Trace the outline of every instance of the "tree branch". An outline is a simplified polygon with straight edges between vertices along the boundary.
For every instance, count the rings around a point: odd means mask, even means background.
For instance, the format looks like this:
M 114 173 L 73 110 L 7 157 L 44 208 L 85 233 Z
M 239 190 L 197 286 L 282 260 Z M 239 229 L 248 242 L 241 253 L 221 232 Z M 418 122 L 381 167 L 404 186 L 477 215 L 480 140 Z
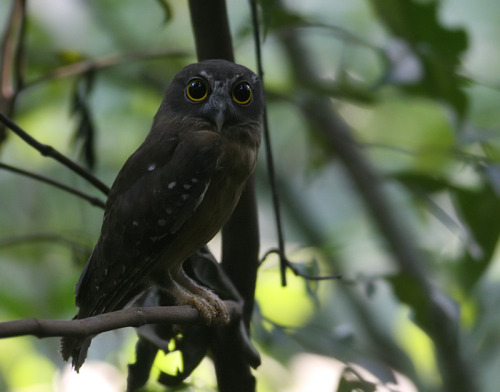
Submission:
M 284 263 L 285 269 L 288 268 L 295 274 L 293 275 L 304 278 L 306 280 L 314 281 L 331 280 L 335 280 L 342 279 L 342 276 L 340 274 L 324 275 L 313 275 L 307 274 L 299 270 L 296 265 L 289 260 L 287 258 L 279 248 L 270 248 L 264 255 L 261 259 L 260 264 L 263 264 L 266 260 L 269 255 L 276 254 L 280 258 L 280 262 Z
M 138 50 L 124 53 L 114 54 L 91 60 L 85 60 L 77 62 L 57 68 L 36 79 L 26 83 L 24 87 L 28 88 L 50 80 L 58 79 L 72 76 L 81 75 L 92 70 L 96 70 L 103 69 L 119 65 L 133 61 L 137 61 L 147 59 L 155 59 L 169 57 L 184 57 L 188 55 L 182 51 L 162 50 Z
M 168 306 L 136 307 L 103 314 L 83 319 L 65 320 L 51 320 L 32 318 L 10 321 L 0 322 L 0 338 L 7 338 L 28 335 L 33 335 L 39 338 L 70 336 L 89 336 L 116 329 L 128 327 L 138 327 L 149 324 L 171 323 L 176 324 L 195 323 L 201 321 L 198 310 L 186 304 L 185 306 Z M 235 301 L 224 301 L 232 320 L 241 315 L 241 308 Z
M 0 121 L 9 128 L 28 144 L 37 150 L 44 156 L 49 156 L 65 166 L 89 182 L 106 195 L 109 193 L 109 187 L 102 182 L 90 172 L 85 169 L 50 146 L 41 143 L 32 137 L 18 125 L 11 120 L 4 114 L 0 112 Z
M 209 2 L 202 0 L 189 0 L 189 5 L 192 25 L 196 47 L 198 61 L 210 59 L 223 59 L 234 62 L 234 56 L 225 0 L 213 0 Z
M 1 44 L 0 75 L 0 81 L 2 89 L 2 96 L 8 99 L 16 94 L 19 90 L 22 79 L 21 75 L 23 43 L 25 28 L 25 23 L 26 7 L 25 0 L 15 0 L 12 5 L 12 9 Z
M 47 177 L 11 166 L 0 162 L 0 168 L 14 173 L 19 174 L 38 181 L 51 185 L 66 192 L 70 193 L 87 201 L 91 204 L 100 208 L 104 209 L 105 205 L 104 201 L 96 197 L 94 197 L 64 184 Z
M 17 97 L 23 82 L 23 66 L 26 10 L 26 0 L 14 0 L 12 3 L 12 8 L 5 31 L 3 35 L 0 50 L 0 112 L 3 112 L 10 116 L 12 115 Z M 0 125 L 0 145 L 6 137 L 5 127 Z
M 243 316 L 246 330 L 248 333 L 253 309 L 257 271 L 259 263 L 258 257 L 259 251 L 259 232 L 254 180 L 253 175 L 248 182 L 236 208 L 231 217 L 222 230 L 222 267 L 244 300 Z M 223 59 L 234 62 L 234 56 L 225 0 L 189 0 L 190 11 L 198 59 L 200 61 L 208 59 Z M 251 373 L 249 363 L 237 342 L 240 332 L 237 325 L 231 325 L 214 329 L 212 341 L 210 347 L 214 360 L 219 390 L 223 392 L 230 391 L 251 392 L 255 391 L 255 378 Z
M 86 258 L 90 253 L 92 248 L 90 248 L 84 244 L 61 235 L 49 233 L 34 233 L 25 235 L 15 236 L 0 239 L 0 248 L 4 248 L 14 246 L 23 245 L 31 243 L 41 243 L 45 242 L 58 244 L 69 247 L 73 252 L 83 254 Z

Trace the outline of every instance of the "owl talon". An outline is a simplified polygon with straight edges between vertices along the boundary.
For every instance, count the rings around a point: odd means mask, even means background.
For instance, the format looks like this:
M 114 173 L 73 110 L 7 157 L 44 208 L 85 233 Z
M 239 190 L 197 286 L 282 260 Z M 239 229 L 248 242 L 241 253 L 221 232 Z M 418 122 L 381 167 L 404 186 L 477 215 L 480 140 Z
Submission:
M 229 313 L 223 301 L 213 292 L 206 288 L 201 286 L 186 275 L 181 269 L 175 276 L 168 290 L 179 305 L 191 305 L 200 313 L 200 317 L 207 326 L 226 325 L 230 320 Z
M 222 300 L 220 300 L 216 294 L 210 291 L 200 287 L 197 287 L 205 292 L 201 295 L 200 291 L 193 296 L 189 304 L 199 311 L 201 318 L 206 325 L 211 326 L 224 325 L 228 323 L 230 318 L 228 310 Z
M 201 298 L 197 298 L 196 296 L 192 296 L 186 304 L 189 304 L 199 312 L 201 318 L 205 324 L 210 325 L 215 316 L 215 312 L 212 306 L 208 302 Z
M 203 297 L 189 293 L 189 298 L 185 298 L 185 301 L 177 299 L 179 304 L 187 304 L 192 306 L 200 313 L 200 317 L 205 324 L 209 326 L 224 325 L 229 322 L 229 313 L 224 303 L 213 293 L 206 291 L 210 294 L 206 297 Z
M 215 293 L 209 292 L 211 298 L 205 298 L 210 305 L 212 309 L 212 317 L 207 324 L 208 325 L 216 326 L 217 325 L 224 325 L 228 323 L 230 319 L 228 311 L 223 301 L 219 299 Z

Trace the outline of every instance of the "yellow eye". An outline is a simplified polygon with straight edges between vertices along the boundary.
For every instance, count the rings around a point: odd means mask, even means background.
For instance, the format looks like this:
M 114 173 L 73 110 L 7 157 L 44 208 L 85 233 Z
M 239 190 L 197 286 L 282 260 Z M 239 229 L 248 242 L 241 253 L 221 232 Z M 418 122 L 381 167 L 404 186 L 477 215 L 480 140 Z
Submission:
M 189 100 L 196 103 L 205 100 L 208 95 L 208 89 L 205 82 L 201 79 L 193 79 L 189 81 L 189 82 L 186 88 L 186 95 Z
M 241 82 L 235 86 L 232 93 L 232 97 L 236 103 L 240 104 L 241 105 L 245 105 L 249 103 L 252 99 L 252 91 L 250 85 L 246 82 Z

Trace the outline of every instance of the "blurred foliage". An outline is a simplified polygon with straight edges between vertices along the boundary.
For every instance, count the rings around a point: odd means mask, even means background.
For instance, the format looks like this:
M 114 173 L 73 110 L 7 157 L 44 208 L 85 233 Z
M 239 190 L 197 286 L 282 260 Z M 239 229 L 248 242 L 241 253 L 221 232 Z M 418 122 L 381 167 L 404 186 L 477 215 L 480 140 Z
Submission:
M 438 350 L 441 345 L 426 332 L 430 322 L 427 302 L 419 294 L 414 281 L 400 271 L 381 232 L 375 227 L 346 171 L 296 106 L 313 93 L 329 98 L 331 105 L 349 125 L 357 143 L 384 180 L 385 195 L 423 257 L 434 299 L 451 320 L 460 354 L 465 360 L 480 392 L 497 391 L 500 361 L 499 306 L 500 300 L 500 261 L 497 247 L 500 230 L 500 91 L 498 46 L 500 3 L 494 0 L 480 2 L 415 0 L 295 1 L 260 0 L 264 32 L 263 54 L 270 126 L 283 209 L 289 257 L 311 274 L 342 273 L 341 281 L 307 282 L 290 274 L 288 287 L 281 288 L 276 260 L 268 259 L 259 273 L 252 337 L 263 357 L 263 364 L 256 372 L 259 391 L 322 391 L 321 386 L 334 384 L 337 391 L 445 391 Z M 18 96 L 14 119 L 39 140 L 79 160 L 82 154 L 102 180 L 110 184 L 124 161 L 145 137 L 166 86 L 179 67 L 196 60 L 186 2 L 114 0 L 47 0 L 43 2 L 28 1 L 28 24 L 26 34 L 26 89 Z M 75 313 L 73 287 L 98 234 L 103 213 L 86 202 L 3 170 L 0 175 L 0 321 L 27 317 L 70 318 Z M 26 337 L 0 341 L 0 390 L 75 391 L 76 387 L 121 390 L 136 339 L 132 331 L 117 331 L 98 337 L 91 346 L 89 361 L 78 376 L 72 374 L 58 356 L 58 340 Z M 59 165 L 42 157 L 10 133 L 0 152 L 0 161 L 52 177 L 97 196 L 98 192 Z M 297 28 L 322 82 L 306 86 L 298 84 L 279 38 Z M 237 61 L 255 69 L 249 10 L 246 2 L 228 2 Z M 276 240 L 263 158 L 258 171 L 262 251 L 275 246 Z M 66 77 L 39 79 L 50 72 L 108 55 L 138 51 L 125 62 Z M 210 361 L 206 358 L 180 390 L 214 391 L 216 385 Z M 158 353 L 154 371 L 175 374 L 178 363 Z M 326 369 L 294 366 L 306 354 L 315 354 Z M 118 382 L 114 371 L 98 373 L 97 361 L 104 361 L 119 369 Z M 1 25 L 6 26 L 11 0 L 0 2 Z M 162 390 L 153 379 L 146 390 Z M 153 56 L 170 49 L 178 55 Z

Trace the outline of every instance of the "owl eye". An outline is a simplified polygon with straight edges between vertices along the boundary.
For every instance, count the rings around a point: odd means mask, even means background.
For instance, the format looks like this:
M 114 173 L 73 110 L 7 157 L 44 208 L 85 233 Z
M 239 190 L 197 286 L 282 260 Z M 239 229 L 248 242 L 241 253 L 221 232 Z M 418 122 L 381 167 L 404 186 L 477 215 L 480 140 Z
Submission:
M 235 102 L 241 105 L 245 105 L 249 103 L 251 101 L 252 97 L 252 91 L 250 85 L 246 82 L 241 82 L 234 87 L 232 94 L 232 96 Z
M 186 88 L 186 95 L 189 100 L 193 102 L 200 102 L 204 100 L 208 95 L 208 89 L 206 83 L 201 79 L 193 79 L 189 81 L 189 82 Z

